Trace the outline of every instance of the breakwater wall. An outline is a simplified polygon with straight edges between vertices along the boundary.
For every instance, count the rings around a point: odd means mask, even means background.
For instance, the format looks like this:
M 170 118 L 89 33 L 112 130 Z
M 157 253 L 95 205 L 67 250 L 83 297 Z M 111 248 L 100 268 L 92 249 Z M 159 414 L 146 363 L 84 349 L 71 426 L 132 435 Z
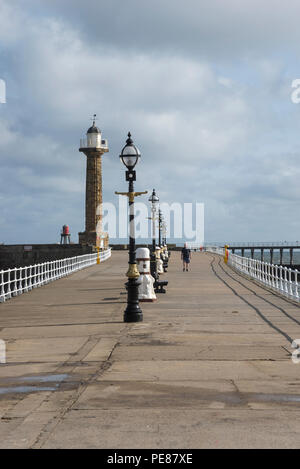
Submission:
M 34 244 L 28 245 L 0 245 L 0 270 L 18 267 L 22 267 L 45 262 L 55 260 L 78 256 L 91 253 L 93 252 L 93 247 L 84 245 L 76 244 L 61 245 L 59 244 Z

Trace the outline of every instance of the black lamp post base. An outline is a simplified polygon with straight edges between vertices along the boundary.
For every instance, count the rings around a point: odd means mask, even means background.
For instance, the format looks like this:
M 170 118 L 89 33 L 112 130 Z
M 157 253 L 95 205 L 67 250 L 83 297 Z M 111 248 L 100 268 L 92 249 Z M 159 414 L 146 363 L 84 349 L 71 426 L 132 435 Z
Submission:
M 142 311 L 139 305 L 139 290 L 138 292 L 140 282 L 140 278 L 129 278 L 127 284 L 127 290 L 128 294 L 126 311 L 125 309 L 124 314 L 124 322 L 139 322 L 143 321 L 143 316 Z
M 142 310 L 140 313 L 136 312 L 135 313 L 129 312 L 128 313 L 127 308 L 124 313 L 124 322 L 128 323 L 135 322 L 142 322 L 143 320 L 143 315 Z

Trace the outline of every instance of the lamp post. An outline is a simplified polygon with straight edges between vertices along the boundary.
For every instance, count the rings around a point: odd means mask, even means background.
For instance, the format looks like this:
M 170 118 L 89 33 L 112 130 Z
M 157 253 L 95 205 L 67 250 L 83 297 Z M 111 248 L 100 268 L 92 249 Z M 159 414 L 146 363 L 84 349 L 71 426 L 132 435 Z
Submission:
M 165 221 L 164 220 L 162 224 L 163 238 L 163 244 L 165 247 L 166 243 L 166 237 L 167 229 L 167 225 Z
M 153 246 L 152 253 L 153 257 L 153 262 L 151 262 L 151 275 L 154 277 L 155 281 L 154 288 L 155 286 L 155 292 L 158 293 L 166 293 L 164 286 L 168 285 L 168 281 L 159 281 L 159 275 L 157 267 L 157 262 L 155 244 L 155 235 L 153 235 L 154 239 Z M 161 259 L 161 239 L 162 217 L 162 213 L 160 209 L 159 210 L 158 216 L 159 236 L 158 243 L 159 247 L 157 249 L 159 255 Z M 154 216 L 153 218 L 156 222 L 157 219 Z M 158 196 L 156 201 L 157 204 L 158 202 Z M 151 204 L 152 202 L 151 197 L 150 200 Z M 153 192 L 155 193 L 154 189 Z
M 167 225 L 165 220 L 163 220 L 162 225 L 162 236 L 163 254 L 164 255 L 163 264 L 164 272 L 167 272 L 168 266 L 168 259 L 167 244 L 167 240 L 166 236 L 167 232 Z
M 124 313 L 124 322 L 139 322 L 143 320 L 143 315 L 139 305 L 138 293 L 139 281 L 138 282 L 139 274 L 136 263 L 135 242 L 134 206 L 134 197 L 142 194 L 146 194 L 148 192 L 134 192 L 134 182 L 136 179 L 136 172 L 134 169 L 141 155 L 137 147 L 133 143 L 130 132 L 129 131 L 126 143 L 121 152 L 120 159 L 127 169 L 126 174 L 126 179 L 129 183 L 129 189 L 127 193 L 119 192 L 115 192 L 116 194 L 128 196 L 129 206 L 129 267 L 126 275 L 128 276 L 127 289 L 128 293 L 127 298 L 127 307 Z
M 159 227 L 159 246 L 161 249 L 161 237 L 162 221 L 163 221 L 162 214 L 161 210 L 159 209 L 158 223 Z
M 152 243 L 151 260 L 150 264 L 151 268 L 151 274 L 152 276 L 155 280 L 157 283 L 158 278 L 156 262 L 156 239 L 155 230 L 156 214 L 157 206 L 159 202 L 159 198 L 156 194 L 155 189 L 153 189 L 152 193 L 148 200 L 151 204 L 152 220 Z

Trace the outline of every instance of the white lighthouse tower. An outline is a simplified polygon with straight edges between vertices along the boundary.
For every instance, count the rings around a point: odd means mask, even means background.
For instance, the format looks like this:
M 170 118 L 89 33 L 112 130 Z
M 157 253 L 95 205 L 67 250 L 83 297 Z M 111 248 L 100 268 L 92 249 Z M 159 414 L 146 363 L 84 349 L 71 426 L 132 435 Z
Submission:
M 95 114 L 93 120 L 93 125 L 87 130 L 86 137 L 80 140 L 80 146 L 79 151 L 84 153 L 87 157 L 86 172 L 86 188 L 85 211 L 85 231 L 79 234 L 79 243 L 91 245 L 104 248 L 108 246 L 108 234 L 102 231 L 102 155 L 109 151 L 107 140 L 102 139 L 101 130 L 95 124 Z

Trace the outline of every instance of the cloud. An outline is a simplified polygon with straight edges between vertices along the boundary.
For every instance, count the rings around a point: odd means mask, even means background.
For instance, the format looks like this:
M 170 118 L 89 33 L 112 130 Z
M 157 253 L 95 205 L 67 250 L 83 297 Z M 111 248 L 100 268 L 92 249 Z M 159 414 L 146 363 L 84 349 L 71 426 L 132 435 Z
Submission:
M 290 98 L 294 67 L 290 59 L 296 49 L 299 32 L 296 17 L 300 7 L 292 0 L 288 10 L 276 2 L 260 4 L 256 2 L 198 2 L 190 0 L 184 9 L 179 1 L 151 2 L 91 1 L 88 6 L 75 0 L 43 2 L 38 0 L 16 1 L 13 7 L 6 0 L 2 0 L 0 8 L 0 77 L 7 81 L 7 103 L 0 106 L 1 203 L 5 205 L 0 223 L 2 238 L 5 242 L 43 242 L 57 240 L 60 224 L 70 224 L 75 241 L 84 224 L 85 156 L 78 152 L 79 139 L 90 124 L 89 119 L 96 111 L 103 136 L 109 140 L 110 153 L 103 157 L 104 198 L 108 201 L 115 201 L 114 191 L 125 189 L 124 171 L 120 165 L 118 156 L 129 129 L 143 156 L 137 168 L 137 188 L 150 190 L 155 187 L 164 202 L 204 202 L 206 206 L 206 238 L 213 240 L 248 240 L 254 225 L 258 236 L 272 238 L 271 233 L 286 239 L 288 229 L 296 237 L 300 227 L 294 220 L 295 204 L 299 197 L 299 156 L 298 133 L 300 108 L 292 104 Z M 277 223 L 280 215 L 286 224 Z M 285 53 L 290 46 L 290 55 Z
M 271 56 L 278 51 L 288 48 L 299 41 L 299 31 L 298 22 L 300 7 L 298 0 L 290 0 L 288 6 L 279 0 L 265 1 L 254 0 L 250 1 L 228 0 L 221 2 L 217 0 L 204 1 L 188 0 L 183 4 L 177 0 L 153 0 L 149 2 L 137 0 L 111 0 L 107 2 L 96 0 L 90 0 L 88 5 L 79 0 L 52 0 L 45 5 L 44 0 L 27 0 L 22 2 L 33 12 L 39 7 L 73 25 L 80 32 L 93 49 L 99 43 L 118 50 L 152 52 L 157 50 L 160 54 L 192 56 L 197 59 L 205 57 L 224 60 L 239 59 L 241 55 L 261 55 L 262 50 Z

